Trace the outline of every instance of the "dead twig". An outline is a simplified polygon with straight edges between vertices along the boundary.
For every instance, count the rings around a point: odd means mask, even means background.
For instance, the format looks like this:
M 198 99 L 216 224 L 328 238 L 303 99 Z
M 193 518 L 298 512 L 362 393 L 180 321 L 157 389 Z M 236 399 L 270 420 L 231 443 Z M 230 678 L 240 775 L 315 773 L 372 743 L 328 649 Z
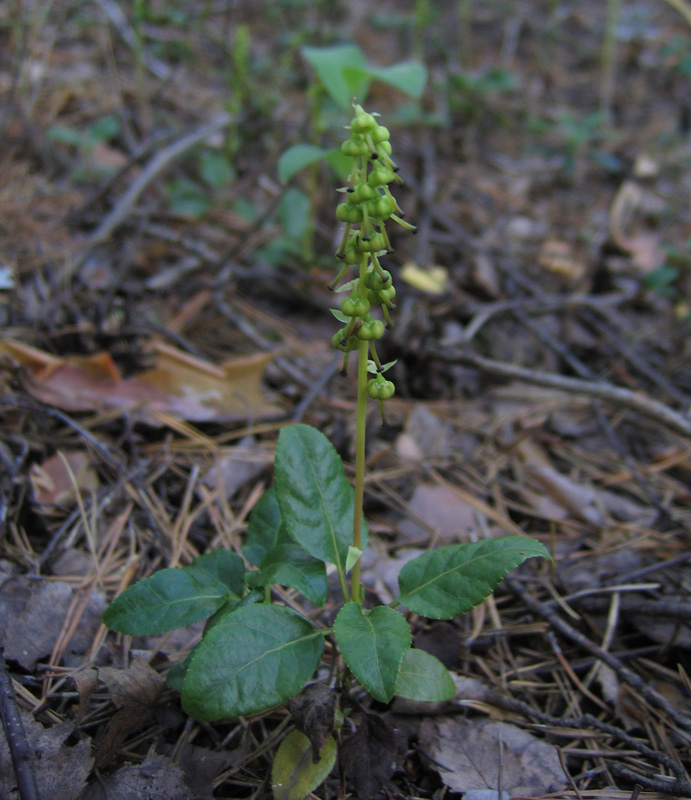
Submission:
M 127 219 L 141 194 L 158 175 L 172 162 L 187 150 L 230 124 L 232 117 L 229 113 L 220 113 L 209 122 L 194 129 L 171 143 L 154 156 L 114 206 L 88 238 L 81 252 L 71 261 L 65 262 L 60 278 L 66 281 L 81 267 L 96 246 L 106 241 L 114 231 L 118 227 Z
M 679 712 L 664 698 L 638 675 L 625 665 L 616 657 L 601 648 L 568 624 L 557 614 L 555 610 L 537 600 L 530 594 L 517 581 L 509 580 L 508 583 L 512 591 L 520 597 L 532 612 L 536 613 L 544 619 L 554 628 L 580 647 L 584 649 L 592 655 L 605 663 L 617 673 L 621 679 L 641 694 L 648 703 L 659 710 L 684 731 L 691 735 L 691 718 Z
M 0 646 L 0 715 L 13 766 L 21 800 L 40 800 L 33 764 L 33 760 L 30 747 L 27 739 L 5 660 L 2 646 Z
M 519 367 L 509 363 L 486 358 L 467 352 L 456 352 L 452 353 L 436 353 L 432 356 L 444 361 L 473 367 L 483 372 L 512 380 L 517 380 L 563 391 L 572 394 L 579 394 L 606 400 L 636 411 L 660 423 L 685 436 L 691 436 L 691 419 L 675 411 L 666 405 L 639 393 L 601 381 L 590 381 Z

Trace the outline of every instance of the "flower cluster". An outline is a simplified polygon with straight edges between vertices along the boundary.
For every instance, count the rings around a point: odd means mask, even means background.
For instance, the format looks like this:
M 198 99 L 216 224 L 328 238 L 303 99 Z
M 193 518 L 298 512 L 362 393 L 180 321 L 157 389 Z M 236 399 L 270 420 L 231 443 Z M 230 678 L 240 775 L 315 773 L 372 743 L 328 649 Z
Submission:
M 335 289 L 350 268 L 357 270 L 357 277 L 338 288 L 338 292 L 347 292 L 339 310 L 332 308 L 332 313 L 344 325 L 332 338 L 333 345 L 345 353 L 343 369 L 345 375 L 350 351 L 359 349 L 364 341 L 369 352 L 368 371 L 375 376 L 367 382 L 368 395 L 379 402 L 384 420 L 383 401 L 393 396 L 396 387 L 382 375 L 392 364 L 381 365 L 374 342 L 383 336 L 385 328 L 391 329 L 391 313 L 396 292 L 390 272 L 381 267 L 380 257 L 393 252 L 386 228 L 386 221 L 392 220 L 415 234 L 417 228 L 403 220 L 404 215 L 390 189 L 390 184 L 402 184 L 392 153 L 389 130 L 377 122 L 377 115 L 368 113 L 359 105 L 354 105 L 355 113 L 349 127 L 351 136 L 340 146 L 343 154 L 353 159 L 347 187 L 340 190 L 347 196 L 336 208 L 337 219 L 345 224 L 342 239 L 335 256 L 344 262 L 336 278 L 329 288 Z M 383 320 L 371 315 L 374 307 L 380 307 Z

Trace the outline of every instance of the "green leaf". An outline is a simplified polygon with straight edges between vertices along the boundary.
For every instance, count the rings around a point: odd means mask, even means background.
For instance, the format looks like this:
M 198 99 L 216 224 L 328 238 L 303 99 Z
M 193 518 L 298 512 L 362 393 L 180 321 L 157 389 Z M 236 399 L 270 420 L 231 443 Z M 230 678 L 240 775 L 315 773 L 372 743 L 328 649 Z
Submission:
M 367 79 L 372 80 L 378 80 L 387 84 L 408 95 L 417 99 L 422 96 L 427 82 L 427 70 L 421 62 L 411 61 L 380 68 L 373 67 L 364 69 L 356 67 L 347 67 L 343 70 L 346 80 L 353 84 L 359 80 L 363 82 Z
M 325 565 L 322 561 L 313 557 L 297 544 L 292 542 L 278 545 L 264 557 L 260 565 L 261 584 L 274 583 L 291 587 L 296 589 L 315 605 L 320 606 L 325 604 L 327 592 L 327 581 Z
M 271 551 L 280 541 L 291 541 L 286 532 L 281 533 L 282 522 L 280 509 L 277 502 L 274 488 L 272 487 L 265 492 L 253 508 L 246 533 L 246 542 L 242 550 L 245 557 L 251 564 L 258 566 L 267 553 Z
M 279 209 L 279 217 L 282 229 L 287 236 L 294 241 L 301 242 L 308 232 L 311 225 L 310 200 L 306 194 L 298 189 L 290 187 L 285 192 L 280 202 Z
M 275 755 L 272 767 L 272 785 L 274 800 L 302 800 L 319 786 L 328 776 L 336 763 L 337 747 L 333 737 L 329 737 L 323 746 L 317 764 L 313 763 L 311 742 L 301 731 L 293 730 L 282 741 Z
M 413 700 L 422 701 L 439 702 L 453 698 L 456 692 L 456 687 L 448 670 L 438 659 L 423 650 L 415 649 L 409 649 L 404 655 L 396 684 L 395 695 Z
M 195 559 L 192 565 L 187 568 L 206 573 L 210 578 L 218 581 L 227 587 L 235 598 L 240 598 L 244 591 L 244 576 L 245 570 L 242 558 L 236 553 L 224 548 L 220 548 L 205 554 Z
M 296 424 L 282 429 L 278 441 L 275 462 L 275 478 L 276 494 L 283 521 L 290 536 L 315 558 L 336 564 L 342 573 L 353 535 L 354 492 L 347 478 L 340 458 L 326 436 L 311 426 Z M 366 548 L 367 530 L 363 520 L 362 549 Z
M 345 67 L 365 68 L 365 58 L 360 48 L 354 45 L 342 44 L 325 47 L 303 47 L 300 52 L 312 67 L 326 90 L 334 102 L 342 108 L 349 109 L 354 95 L 358 95 L 363 102 L 366 91 L 366 82 L 362 76 L 354 78 L 346 78 L 344 71 Z
M 349 176 L 352 170 L 353 161 L 352 157 L 347 156 L 342 153 L 340 147 L 327 151 L 325 158 L 326 160 L 337 175 L 345 182 Z
M 365 611 L 357 602 L 350 602 L 342 607 L 334 623 L 334 631 L 339 648 L 346 664 L 364 687 L 374 698 L 383 702 L 390 701 L 395 692 L 399 672 L 404 654 L 411 646 L 411 633 L 407 621 L 400 613 L 387 606 L 381 606 Z
M 168 185 L 168 204 L 172 211 L 182 216 L 195 219 L 204 215 L 209 211 L 211 203 L 206 191 L 199 183 L 187 178 L 181 178 L 170 181 Z
M 408 562 L 399 574 L 400 602 L 415 613 L 434 619 L 450 619 L 469 610 L 478 604 L 492 592 L 507 573 L 528 558 L 540 556 L 550 558 L 548 550 L 541 543 L 528 537 L 508 536 L 467 544 L 442 547 L 424 554 Z
M 213 614 L 229 600 L 239 600 L 244 583 L 238 569 L 238 556 L 227 551 L 219 551 L 220 555 L 212 553 L 197 559 L 188 567 L 164 569 L 128 588 L 116 598 L 103 615 L 103 621 L 111 629 L 131 635 L 154 635 L 186 626 Z
M 280 181 L 284 183 L 288 182 L 292 177 L 306 167 L 324 158 L 328 152 L 322 148 L 311 144 L 296 144 L 284 152 L 279 159 L 278 166 L 278 176 Z
M 206 185 L 215 188 L 222 188 L 231 183 L 236 177 L 235 169 L 226 156 L 222 153 L 204 152 L 199 156 L 199 172 L 200 176 Z
M 172 690 L 181 693 L 185 675 L 194 653 L 194 649 L 189 652 L 186 658 L 173 664 L 168 671 L 166 678 L 166 686 Z
M 348 551 L 345 568 L 347 573 L 349 573 L 362 556 L 363 552 L 361 549 L 351 546 Z
M 260 711 L 285 701 L 297 694 L 318 666 L 324 648 L 323 635 L 303 617 L 287 607 L 264 604 L 256 604 L 239 608 L 224 617 L 207 632 L 197 647 L 183 683 L 182 706 L 192 718 L 208 721 Z

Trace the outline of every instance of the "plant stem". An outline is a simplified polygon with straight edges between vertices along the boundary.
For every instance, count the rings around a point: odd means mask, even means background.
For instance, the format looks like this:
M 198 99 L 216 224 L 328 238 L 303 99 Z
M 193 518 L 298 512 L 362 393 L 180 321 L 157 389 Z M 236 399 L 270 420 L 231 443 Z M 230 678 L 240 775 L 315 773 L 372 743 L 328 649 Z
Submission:
M 358 350 L 357 410 L 356 433 L 355 486 L 354 507 L 353 546 L 362 551 L 362 528 L 364 488 L 366 426 L 366 411 L 368 374 L 367 370 L 368 356 L 368 341 L 361 341 Z M 359 558 L 353 568 L 352 574 L 351 589 L 352 600 L 361 603 L 363 600 L 360 580 L 361 560 Z

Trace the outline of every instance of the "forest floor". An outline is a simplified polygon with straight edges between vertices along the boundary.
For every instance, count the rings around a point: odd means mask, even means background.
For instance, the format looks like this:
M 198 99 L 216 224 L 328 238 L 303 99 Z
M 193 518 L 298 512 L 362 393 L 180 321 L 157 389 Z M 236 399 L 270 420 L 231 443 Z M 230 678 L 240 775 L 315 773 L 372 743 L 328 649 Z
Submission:
M 286 708 L 207 725 L 187 718 L 164 676 L 200 639 L 199 625 L 153 638 L 121 636 L 105 629 L 100 616 L 118 592 L 141 578 L 222 546 L 239 551 L 250 512 L 270 483 L 278 430 L 300 420 L 329 436 L 351 473 L 354 448 L 354 379 L 340 377 L 327 285 L 336 273 L 338 179 L 324 163 L 281 181 L 278 160 L 296 142 L 336 147 L 350 114 L 329 102 L 301 48 L 351 42 L 375 68 L 418 59 L 429 72 L 420 101 L 375 81 L 365 102 L 389 126 L 405 184 L 398 197 L 419 235 L 397 234 L 388 262 L 398 289 L 393 328 L 381 342 L 397 388 L 383 429 L 373 402 L 369 423 L 365 508 L 373 543 L 363 562 L 363 580 L 374 602 L 391 602 L 392 582 L 411 551 L 510 533 L 534 536 L 550 548 L 555 562 L 528 561 L 475 610 L 449 623 L 411 618 L 415 645 L 436 655 L 453 672 L 459 693 L 445 704 L 366 702 L 339 734 L 359 738 L 359 768 L 327 779 L 317 796 L 436 798 L 485 789 L 483 797 L 620 798 L 691 797 L 691 90 L 691 13 L 663 0 L 626 0 L 607 27 L 604 3 L 543 0 L 472 2 L 244 2 L 6 1 L 0 11 L 0 642 L 31 749 L 41 798 L 258 798 L 270 795 L 272 755 L 292 721 Z M 0 735 L 0 798 L 19 798 L 6 740 Z

